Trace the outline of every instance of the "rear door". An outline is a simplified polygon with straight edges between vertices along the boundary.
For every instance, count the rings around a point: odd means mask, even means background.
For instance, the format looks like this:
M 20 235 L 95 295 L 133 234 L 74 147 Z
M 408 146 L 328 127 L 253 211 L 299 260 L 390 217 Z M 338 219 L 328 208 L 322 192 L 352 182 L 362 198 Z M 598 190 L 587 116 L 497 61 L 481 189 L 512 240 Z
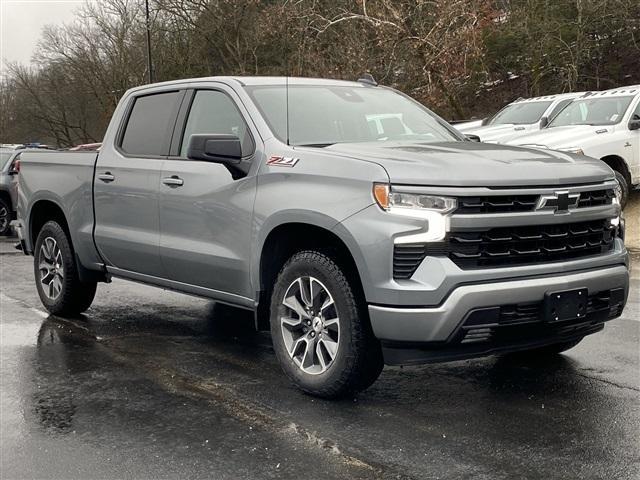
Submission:
M 174 138 L 175 154 L 165 162 L 160 183 L 160 254 L 169 279 L 215 291 L 208 293 L 216 296 L 234 301 L 233 295 L 252 298 L 250 280 L 251 226 L 256 187 L 255 164 L 249 174 L 230 170 L 222 164 L 187 159 L 186 154 L 190 136 L 197 133 L 230 134 L 240 137 L 245 165 L 256 156 L 256 132 L 251 131 L 246 113 L 232 90 L 222 85 L 216 89 L 204 89 L 191 91 L 185 99 Z
M 159 256 L 159 206 L 158 191 L 163 162 L 168 154 L 173 130 L 184 91 L 174 90 L 135 97 L 131 99 L 122 125 L 113 145 L 103 148 L 98 157 L 94 190 L 95 200 L 95 239 L 97 247 L 109 266 L 135 273 L 163 277 L 164 273 Z

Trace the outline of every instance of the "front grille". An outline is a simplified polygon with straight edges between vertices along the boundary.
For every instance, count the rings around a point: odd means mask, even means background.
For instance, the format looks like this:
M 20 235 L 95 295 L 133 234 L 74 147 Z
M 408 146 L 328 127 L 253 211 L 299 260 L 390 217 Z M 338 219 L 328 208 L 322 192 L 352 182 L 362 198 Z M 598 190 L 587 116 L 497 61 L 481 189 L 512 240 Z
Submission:
M 393 279 L 410 279 L 427 256 L 448 257 L 462 269 L 495 268 L 510 266 L 529 265 L 572 260 L 606 253 L 613 248 L 615 235 L 623 235 L 610 225 L 610 218 L 556 225 L 542 225 L 490 228 L 500 219 L 500 223 L 512 215 L 521 224 L 524 216 L 534 224 L 541 218 L 553 213 L 551 205 L 543 211 L 536 210 L 542 197 L 561 191 L 569 191 L 571 201 L 575 203 L 569 209 L 573 211 L 594 208 L 593 215 L 597 214 L 599 208 L 607 212 L 602 215 L 615 215 L 612 208 L 615 198 L 614 190 L 608 183 L 589 187 L 545 187 L 523 190 L 510 189 L 508 194 L 500 194 L 500 190 L 468 190 L 472 195 L 456 195 L 457 207 L 452 215 L 454 231 L 449 233 L 444 241 L 421 244 L 395 244 L 393 254 Z M 471 231 L 456 231 L 456 226 L 464 224 L 462 215 L 476 216 L 473 221 L 479 227 Z M 573 216 L 567 215 L 565 221 L 570 222 Z M 486 215 L 486 223 L 478 221 Z M 583 211 L 581 215 L 589 215 Z
M 446 255 L 461 268 L 467 269 L 545 263 L 568 260 L 605 253 L 613 248 L 614 232 L 608 219 L 573 223 L 504 228 L 495 228 L 482 231 L 464 232 L 453 232 L 449 234 L 447 241 L 436 244 L 426 244 L 425 255 Z M 418 249 L 414 248 L 414 255 L 418 255 Z
M 497 195 L 495 196 L 458 197 L 458 206 L 455 213 L 462 214 L 470 214 L 520 212 L 533 211 L 540 195 Z
M 611 204 L 615 195 L 613 189 L 604 189 L 606 190 L 601 190 L 582 192 L 580 196 L 578 204 L 578 208 L 583 208 L 607 205 Z
M 531 340 L 538 337 L 579 334 L 583 331 L 587 333 L 591 328 L 607 320 L 618 317 L 622 312 L 624 301 L 624 290 L 620 288 L 589 294 L 586 317 L 557 322 L 546 322 L 543 317 L 543 302 L 513 304 L 477 309 L 470 312 L 463 322 L 458 332 L 454 337 L 453 342 L 467 345 L 471 344 L 512 342 L 521 339 Z
M 457 214 L 487 214 L 500 213 L 523 212 L 534 211 L 540 196 L 535 195 L 496 195 L 474 196 L 465 196 L 457 197 L 458 206 L 455 212 Z M 614 197 L 614 193 L 613 189 L 599 189 L 601 190 L 585 191 L 580 193 L 577 208 L 583 208 L 599 206 L 611 204 Z

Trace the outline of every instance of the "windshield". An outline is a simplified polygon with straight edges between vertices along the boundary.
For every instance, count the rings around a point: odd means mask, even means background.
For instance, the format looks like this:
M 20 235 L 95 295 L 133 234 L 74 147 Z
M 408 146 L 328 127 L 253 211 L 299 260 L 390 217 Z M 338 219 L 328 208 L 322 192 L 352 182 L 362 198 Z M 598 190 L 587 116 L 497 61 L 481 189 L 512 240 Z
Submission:
M 0 152 L 0 170 L 2 170 L 6 164 L 6 163 L 12 156 L 14 152 Z
M 553 127 L 575 125 L 612 125 L 620 122 L 633 97 L 631 96 L 621 97 L 611 97 L 589 98 L 576 100 L 569 105 L 556 116 L 547 127 Z
M 538 122 L 552 102 L 548 101 L 544 102 L 540 101 L 538 102 L 527 102 L 512 104 L 508 105 L 499 112 L 490 120 L 489 125 L 512 124 L 532 124 Z
M 431 113 L 419 104 L 389 89 L 345 86 L 308 86 L 296 85 L 289 87 L 288 101 L 289 131 L 289 144 L 296 145 L 324 146 L 336 143 L 369 142 L 400 140 L 411 140 L 423 142 L 447 142 L 461 140 Z M 285 86 L 255 86 L 246 88 L 276 137 L 285 143 L 287 139 L 286 124 L 287 115 Z

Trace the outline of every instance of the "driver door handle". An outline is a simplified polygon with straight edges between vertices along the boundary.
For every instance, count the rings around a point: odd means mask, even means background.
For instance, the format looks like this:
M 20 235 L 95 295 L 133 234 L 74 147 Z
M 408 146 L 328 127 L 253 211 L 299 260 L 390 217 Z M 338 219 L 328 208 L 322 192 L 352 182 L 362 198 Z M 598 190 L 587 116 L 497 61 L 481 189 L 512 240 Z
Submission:
M 182 179 L 176 175 L 174 175 L 170 177 L 166 177 L 162 179 L 162 183 L 169 186 L 173 186 L 177 187 L 178 186 L 182 186 L 184 183 L 183 179 Z
M 115 180 L 115 176 L 113 175 L 109 172 L 105 172 L 104 174 L 99 174 L 98 177 L 101 180 L 106 183 L 107 183 L 111 182 Z

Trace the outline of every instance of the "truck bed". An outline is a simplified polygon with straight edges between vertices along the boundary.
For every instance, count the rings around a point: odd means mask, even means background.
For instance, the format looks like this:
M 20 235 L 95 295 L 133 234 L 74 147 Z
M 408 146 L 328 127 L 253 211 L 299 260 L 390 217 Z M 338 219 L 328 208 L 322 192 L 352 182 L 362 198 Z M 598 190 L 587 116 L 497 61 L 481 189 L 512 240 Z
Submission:
M 75 251 L 82 264 L 88 267 L 97 266 L 102 263 L 93 241 L 94 218 L 93 197 L 93 179 L 98 152 L 76 152 L 62 151 L 60 152 L 25 152 L 21 157 L 21 167 L 19 177 L 19 188 L 18 217 L 24 219 L 27 253 L 33 250 L 35 241 L 30 232 L 33 219 L 27 217 L 37 202 L 51 202 L 66 214 Z

